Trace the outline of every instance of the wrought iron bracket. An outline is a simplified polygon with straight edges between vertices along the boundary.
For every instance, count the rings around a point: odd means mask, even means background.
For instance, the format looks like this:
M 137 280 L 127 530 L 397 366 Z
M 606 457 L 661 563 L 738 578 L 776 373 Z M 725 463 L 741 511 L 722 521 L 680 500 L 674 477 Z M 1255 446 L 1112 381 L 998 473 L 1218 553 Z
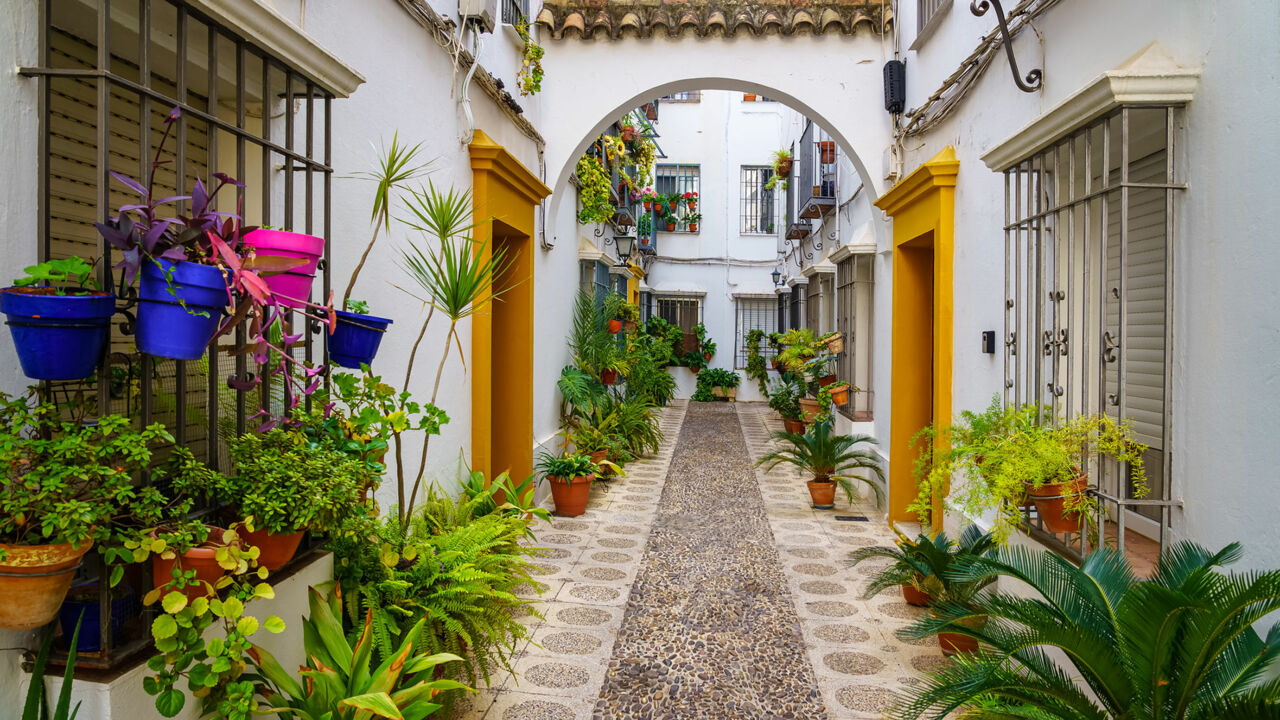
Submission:
M 1031 93 L 1040 90 L 1042 86 L 1043 75 L 1041 69 L 1033 69 L 1026 74 L 1024 82 L 1013 51 L 1012 42 L 1006 18 L 1000 0 L 972 0 L 971 5 L 972 14 L 979 17 L 985 15 L 988 10 L 994 7 L 996 17 L 1013 78 L 1018 88 L 1024 92 Z

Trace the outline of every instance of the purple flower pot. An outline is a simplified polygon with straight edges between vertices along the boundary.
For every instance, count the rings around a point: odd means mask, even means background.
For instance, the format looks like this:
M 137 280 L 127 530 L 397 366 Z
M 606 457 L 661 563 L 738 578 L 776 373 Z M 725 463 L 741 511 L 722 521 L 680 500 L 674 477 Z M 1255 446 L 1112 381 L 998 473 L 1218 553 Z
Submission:
M 325 243 L 324 238 L 293 232 L 261 228 L 247 233 L 244 238 L 245 246 L 254 250 L 257 256 L 275 256 L 305 260 L 305 263 L 282 273 L 264 276 L 265 281 L 282 306 L 301 307 L 309 297 L 319 260 L 324 255 Z

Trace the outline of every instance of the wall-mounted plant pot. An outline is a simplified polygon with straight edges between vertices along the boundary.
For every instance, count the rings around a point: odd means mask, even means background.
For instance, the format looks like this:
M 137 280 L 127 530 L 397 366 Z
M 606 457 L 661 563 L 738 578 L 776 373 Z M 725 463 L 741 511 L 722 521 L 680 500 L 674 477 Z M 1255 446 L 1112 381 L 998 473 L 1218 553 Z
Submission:
M 624 328 L 627 333 L 633 333 L 637 331 L 638 325 L 636 321 L 631 321 L 629 320 L 624 322 Z
M 623 126 L 620 131 L 620 137 L 625 142 L 633 142 L 635 138 L 635 130 L 634 126 Z
M 824 164 L 830 164 L 835 162 L 836 156 L 836 146 L 834 141 L 821 141 L 818 143 L 820 154 L 820 161 Z
M 818 379 L 819 387 L 827 387 L 833 384 L 838 380 L 838 376 L 835 374 L 828 374 L 830 375 L 823 376 Z
M 849 402 L 850 392 L 850 387 L 846 384 L 844 387 L 832 390 L 831 393 L 832 400 L 835 405 L 845 405 Z
M 78 549 L 67 543 L 40 545 L 22 545 L 0 544 L 0 551 L 4 552 L 5 560 L 0 563 L 0 629 L 23 630 L 38 628 L 51 622 L 56 616 L 69 590 L 81 558 L 93 545 L 92 541 L 84 540 Z
M 712 359 L 713 355 L 712 353 L 703 353 L 705 360 L 709 362 Z
M 686 201 L 688 209 L 692 211 L 696 210 L 697 200 L 691 200 Z
M 929 594 L 920 590 L 909 584 L 905 584 L 901 586 L 904 599 L 909 605 L 920 607 L 927 607 L 931 605 L 931 598 Z
M 616 383 L 618 374 L 616 370 L 610 369 L 603 369 L 600 378 L 602 383 L 610 386 Z
M 201 582 L 183 588 L 184 594 L 190 599 L 205 596 L 208 591 L 205 583 L 212 587 L 226 572 L 218 563 L 216 557 L 219 548 L 208 542 L 205 546 L 195 547 L 172 559 L 166 559 L 157 554 L 152 554 L 152 579 L 155 588 L 164 587 L 173 580 L 173 568 L 177 564 L 183 572 L 195 570 L 195 579 Z M 210 537 L 221 536 L 223 529 L 210 527 Z
M 150 355 L 180 360 L 196 360 L 202 357 L 218 327 L 229 297 L 222 270 L 217 267 L 184 261 L 175 263 L 158 259 L 159 266 L 156 262 L 147 261 L 142 264 L 135 334 L 135 343 L 139 351 Z M 166 273 L 172 273 L 172 284 L 166 280 Z
M 807 423 L 812 423 L 821 411 L 821 405 L 816 399 L 808 398 L 800 398 L 799 403 L 802 413 L 802 419 Z
M 296 259 L 304 262 L 299 265 L 279 274 L 264 276 L 265 281 L 282 305 L 299 308 L 309 297 L 319 260 L 324 254 L 325 240 L 319 237 L 288 231 L 260 228 L 245 234 L 244 244 L 255 251 L 257 256 L 272 256 Z
M 377 353 L 379 346 L 388 326 L 393 323 L 392 319 L 337 310 L 335 330 L 328 338 L 328 357 L 331 362 L 342 367 L 358 369 L 364 364 L 371 364 Z
M 646 211 L 652 211 L 653 207 L 652 208 L 653 204 L 651 200 L 643 201 L 643 206 Z
M 690 223 L 689 222 L 688 227 L 689 232 L 696 232 L 697 230 L 697 223 Z
M 1068 497 L 1083 493 L 1087 486 L 1087 477 L 1082 475 L 1071 481 L 1060 483 L 1049 483 L 1037 488 L 1029 484 L 1026 487 L 1027 494 L 1033 502 L 1046 530 L 1055 533 L 1072 533 L 1079 532 L 1083 526 L 1083 513 L 1066 514 L 1065 507 Z
M 667 223 L 666 227 L 668 232 L 674 232 L 676 229 L 676 223 Z
M 821 185 L 812 185 L 812 192 L 811 197 L 821 197 Z
M 73 635 L 77 621 L 81 620 L 81 629 L 74 651 L 79 652 L 98 652 L 101 648 L 101 608 L 99 600 L 100 583 L 90 583 L 73 588 L 59 610 L 59 621 L 64 639 Z M 138 615 L 137 598 L 131 592 L 117 588 L 110 601 L 109 633 L 113 646 L 119 642 L 127 618 Z
M 277 534 L 265 529 L 259 529 L 252 532 L 241 530 L 239 534 L 245 543 L 259 548 L 260 552 L 258 560 L 259 565 L 265 567 L 270 571 L 274 572 L 291 560 L 296 552 L 305 533 L 301 530 L 290 533 Z
M 664 209 L 664 203 L 660 202 L 653 202 L 653 208 L 654 212 L 658 213 L 662 213 Z
M 612 319 L 607 321 L 607 329 L 610 334 L 616 334 L 622 331 L 623 325 L 622 321 L 617 319 Z
M 585 476 L 575 477 L 571 481 L 561 478 L 548 476 L 555 506 L 555 514 L 565 517 L 576 517 L 585 513 L 594 476 Z
M 836 484 L 830 480 L 824 481 L 811 480 L 806 483 L 811 495 L 812 506 L 816 509 L 833 509 Z
M 789 433 L 804 434 L 806 430 L 806 424 L 803 420 L 787 418 L 783 418 L 784 430 Z
M 700 348 L 701 342 L 696 333 L 692 332 L 684 332 L 682 338 L 682 353 L 686 354 L 697 351 Z
M 789 177 L 793 168 L 794 160 L 793 158 L 788 158 L 777 161 L 775 168 L 777 175 L 781 177 Z
M 743 98 L 743 102 L 756 102 L 757 94 L 748 93 L 744 93 Z
M 109 336 L 110 319 L 115 311 L 115 299 L 112 294 L 100 292 L 82 295 L 57 295 L 52 288 L 26 288 L 11 287 L 0 290 L 0 309 L 6 316 L 22 370 L 26 377 L 39 380 L 75 380 L 93 375 Z
M 824 340 L 828 350 L 834 354 L 842 353 L 844 348 L 843 343 L 843 337 L 842 333 L 835 333 Z

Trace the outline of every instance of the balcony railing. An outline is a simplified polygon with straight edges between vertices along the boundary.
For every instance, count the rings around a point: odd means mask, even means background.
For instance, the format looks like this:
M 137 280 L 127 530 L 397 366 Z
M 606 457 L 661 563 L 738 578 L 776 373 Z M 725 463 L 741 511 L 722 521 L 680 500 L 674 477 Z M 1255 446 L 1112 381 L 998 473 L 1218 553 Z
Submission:
M 810 121 L 802 135 L 797 173 L 794 182 L 798 183 L 797 191 L 801 200 L 799 207 L 799 217 L 810 219 L 820 218 L 835 206 L 837 189 L 837 147 L 835 141 Z

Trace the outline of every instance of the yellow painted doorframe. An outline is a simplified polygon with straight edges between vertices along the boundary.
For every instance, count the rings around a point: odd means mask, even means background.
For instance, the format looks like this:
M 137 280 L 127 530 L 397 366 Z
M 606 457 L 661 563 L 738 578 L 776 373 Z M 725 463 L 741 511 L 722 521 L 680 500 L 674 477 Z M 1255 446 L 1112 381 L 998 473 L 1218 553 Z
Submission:
M 892 355 L 889 520 L 912 521 L 916 516 L 906 510 L 917 494 L 913 470 L 916 455 L 910 440 L 923 426 L 935 421 L 950 422 L 952 393 L 954 196 L 959 164 L 953 148 L 948 147 L 907 176 L 874 203 L 893 220 Z M 940 498 L 935 498 L 932 526 L 935 531 L 941 530 Z
M 519 481 L 532 472 L 533 436 L 533 406 L 534 242 L 536 218 L 535 207 L 552 191 L 510 153 L 481 130 L 477 130 L 469 147 L 473 179 L 473 214 L 477 252 L 491 256 L 495 243 L 502 243 L 511 264 L 507 274 L 516 287 L 498 297 L 502 321 L 495 337 L 495 307 L 490 306 L 472 316 L 471 365 L 472 377 L 471 469 L 483 471 L 488 479 L 505 470 Z M 502 374 L 501 412 L 494 412 L 495 369 Z M 501 348 L 501 367 L 495 368 L 495 341 Z

